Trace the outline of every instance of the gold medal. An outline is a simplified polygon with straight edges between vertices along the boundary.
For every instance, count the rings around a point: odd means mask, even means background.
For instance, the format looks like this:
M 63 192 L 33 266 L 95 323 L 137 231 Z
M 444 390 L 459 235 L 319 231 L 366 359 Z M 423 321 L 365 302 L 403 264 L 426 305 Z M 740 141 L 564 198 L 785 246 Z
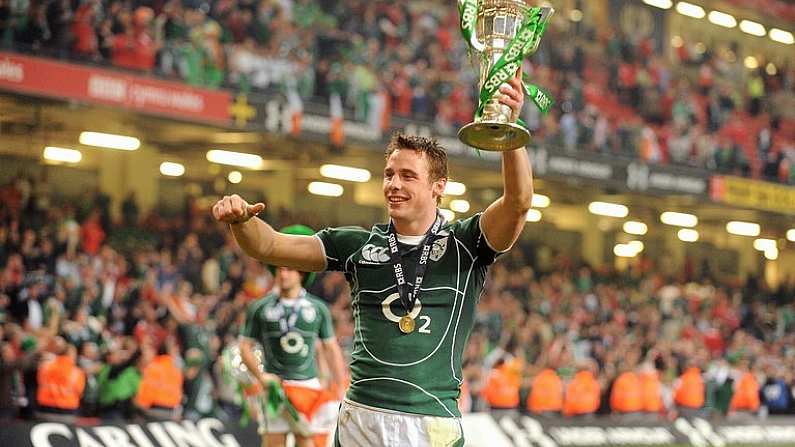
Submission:
M 414 331 L 416 324 L 415 320 L 409 315 L 404 315 L 406 316 L 401 317 L 398 325 L 400 330 L 405 334 L 408 334 Z

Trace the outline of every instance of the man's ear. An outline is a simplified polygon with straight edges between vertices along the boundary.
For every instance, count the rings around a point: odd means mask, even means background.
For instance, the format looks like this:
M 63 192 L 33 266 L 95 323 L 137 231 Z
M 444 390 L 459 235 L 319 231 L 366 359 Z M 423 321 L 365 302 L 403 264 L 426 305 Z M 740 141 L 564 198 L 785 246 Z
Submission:
M 438 198 L 440 200 L 443 195 L 448 179 L 444 177 L 434 182 L 433 187 L 433 192 L 434 196 Z

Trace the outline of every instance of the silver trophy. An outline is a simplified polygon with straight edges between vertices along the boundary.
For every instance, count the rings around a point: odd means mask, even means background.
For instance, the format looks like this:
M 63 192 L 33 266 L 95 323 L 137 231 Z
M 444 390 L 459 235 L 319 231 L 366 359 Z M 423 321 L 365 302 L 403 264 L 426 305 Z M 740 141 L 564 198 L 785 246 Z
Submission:
M 223 353 L 225 366 L 229 375 L 242 385 L 247 387 L 255 384 L 258 382 L 255 376 L 249 370 L 243 361 L 240 349 L 239 341 L 233 341 Z M 265 372 L 264 365 L 264 356 L 262 348 L 258 343 L 253 343 L 253 347 L 252 351 L 261 372 Z
M 251 387 L 259 384 L 255 375 L 251 373 L 243 361 L 239 341 L 229 344 L 223 353 L 223 363 L 226 373 L 245 388 Z M 279 392 L 284 400 L 278 411 L 281 416 L 286 420 L 293 433 L 303 436 L 312 436 L 310 424 L 306 417 L 296 411 L 285 395 L 283 389 L 279 386 Z M 255 394 L 247 395 L 245 404 L 255 410 L 255 417 L 258 423 L 260 433 L 268 433 L 267 400 L 267 395 L 270 391 L 266 389 Z M 262 346 L 258 343 L 253 343 L 252 352 L 260 372 L 265 372 L 265 357 Z
M 524 23 L 533 18 L 532 14 L 539 14 L 538 23 L 546 23 L 554 12 L 552 7 L 531 8 L 522 0 L 479 0 L 477 5 L 475 33 L 469 44 L 480 56 L 480 76 L 479 87 L 482 92 L 494 65 L 498 63 L 509 45 L 514 39 Z M 516 149 L 527 145 L 530 140 L 530 133 L 525 127 L 512 122 L 512 108 L 499 102 L 500 92 L 496 91 L 484 106 L 481 116 L 459 130 L 458 137 L 463 143 L 478 149 L 493 151 L 504 151 Z M 544 28 L 539 32 L 534 33 L 524 56 L 532 54 L 537 51 Z

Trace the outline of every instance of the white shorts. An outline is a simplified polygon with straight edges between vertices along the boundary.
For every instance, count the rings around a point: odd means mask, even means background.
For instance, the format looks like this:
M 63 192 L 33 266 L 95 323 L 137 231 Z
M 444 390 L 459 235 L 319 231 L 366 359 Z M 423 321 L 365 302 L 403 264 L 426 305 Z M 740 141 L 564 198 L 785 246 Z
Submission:
M 425 416 L 371 407 L 345 399 L 340 407 L 338 420 L 337 435 L 338 445 L 344 447 L 371 447 L 375 446 L 392 447 L 449 447 L 463 445 L 463 432 L 460 418 Z
M 312 434 L 332 434 L 336 424 L 340 402 L 338 401 L 331 401 L 324 404 L 317 410 L 309 424 L 309 428 Z M 287 420 L 281 414 L 274 417 L 268 417 L 261 428 L 261 433 L 280 434 L 284 434 L 292 432 L 291 428 Z M 286 380 L 283 382 L 293 385 L 303 386 L 312 389 L 320 389 L 321 385 L 318 379 L 300 380 Z

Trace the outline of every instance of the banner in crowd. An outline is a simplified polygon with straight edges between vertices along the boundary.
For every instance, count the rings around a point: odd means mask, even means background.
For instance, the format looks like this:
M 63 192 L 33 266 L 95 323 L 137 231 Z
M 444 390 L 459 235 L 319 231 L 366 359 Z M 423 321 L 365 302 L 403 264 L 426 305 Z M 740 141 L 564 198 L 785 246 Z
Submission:
M 478 151 L 465 145 L 454 135 L 439 135 L 429 124 L 398 118 L 391 119 L 383 113 L 370 114 L 367 122 L 345 120 L 339 97 L 333 97 L 329 104 L 303 103 L 297 95 L 239 95 L 234 99 L 229 91 L 194 88 L 179 82 L 172 82 L 111 70 L 4 52 L 0 52 L 0 88 L 18 93 L 88 102 L 125 108 L 144 113 L 230 126 L 233 118 L 237 125 L 251 130 L 262 130 L 330 144 L 339 151 L 346 140 L 380 152 L 392 132 L 397 131 L 436 138 L 452 157 L 477 164 L 491 163 L 498 168 L 501 156 L 498 152 Z M 645 193 L 682 194 L 707 197 L 709 175 L 703 170 L 680 167 L 649 165 L 598 153 L 570 153 L 536 144 L 529 150 L 536 174 L 540 177 L 556 177 L 569 181 L 582 181 Z
M 333 119 L 325 107 L 309 103 L 304 105 L 300 129 L 296 132 L 289 102 L 282 98 L 272 96 L 268 97 L 251 95 L 252 105 L 257 108 L 256 121 L 248 123 L 251 128 L 264 127 L 267 131 L 300 137 L 321 143 L 327 143 L 337 132 L 344 134 L 346 139 L 381 152 L 393 131 L 436 138 L 447 151 L 449 156 L 460 161 L 470 161 L 477 164 L 491 163 L 498 168 L 501 157 L 500 152 L 478 151 L 465 145 L 454 135 L 441 135 L 433 131 L 430 125 L 399 118 L 392 119 L 389 123 L 379 122 L 364 123 L 341 119 L 339 109 Z M 596 183 L 606 186 L 645 193 L 669 194 L 684 194 L 706 198 L 708 193 L 708 174 L 705 170 L 682 167 L 650 165 L 598 153 L 568 153 L 564 151 L 546 147 L 542 144 L 532 144 L 529 151 L 535 174 L 540 177 L 556 177 L 564 180 Z
M 609 417 L 581 420 L 554 418 L 536 418 L 514 413 L 500 414 L 479 414 L 465 415 L 463 421 L 468 447 L 501 447 L 536 446 L 540 447 L 633 445 L 638 446 L 678 446 L 719 447 L 763 445 L 795 445 L 795 418 L 770 418 L 765 420 L 727 421 L 710 421 L 699 418 L 686 419 L 680 418 L 671 422 L 655 422 L 653 417 L 639 418 L 634 422 L 615 420 Z
M 0 52 L 0 88 L 14 92 L 54 98 L 82 101 L 125 108 L 144 113 L 218 124 L 229 124 L 230 118 L 231 96 L 229 92 L 195 88 L 182 83 L 166 81 L 105 69 L 4 52 Z
M 795 210 L 795 187 L 787 186 L 767 182 L 730 176 L 712 176 L 710 183 L 710 196 L 714 201 L 726 203 L 739 207 L 753 208 L 793 214 Z
M 194 422 L 190 420 L 123 424 L 78 425 L 50 422 L 29 423 L 25 422 L 12 422 L 0 428 L 0 445 L 18 447 L 235 447 L 260 446 L 261 440 L 253 423 L 244 428 L 230 424 L 225 424 L 214 418 L 205 418 Z

